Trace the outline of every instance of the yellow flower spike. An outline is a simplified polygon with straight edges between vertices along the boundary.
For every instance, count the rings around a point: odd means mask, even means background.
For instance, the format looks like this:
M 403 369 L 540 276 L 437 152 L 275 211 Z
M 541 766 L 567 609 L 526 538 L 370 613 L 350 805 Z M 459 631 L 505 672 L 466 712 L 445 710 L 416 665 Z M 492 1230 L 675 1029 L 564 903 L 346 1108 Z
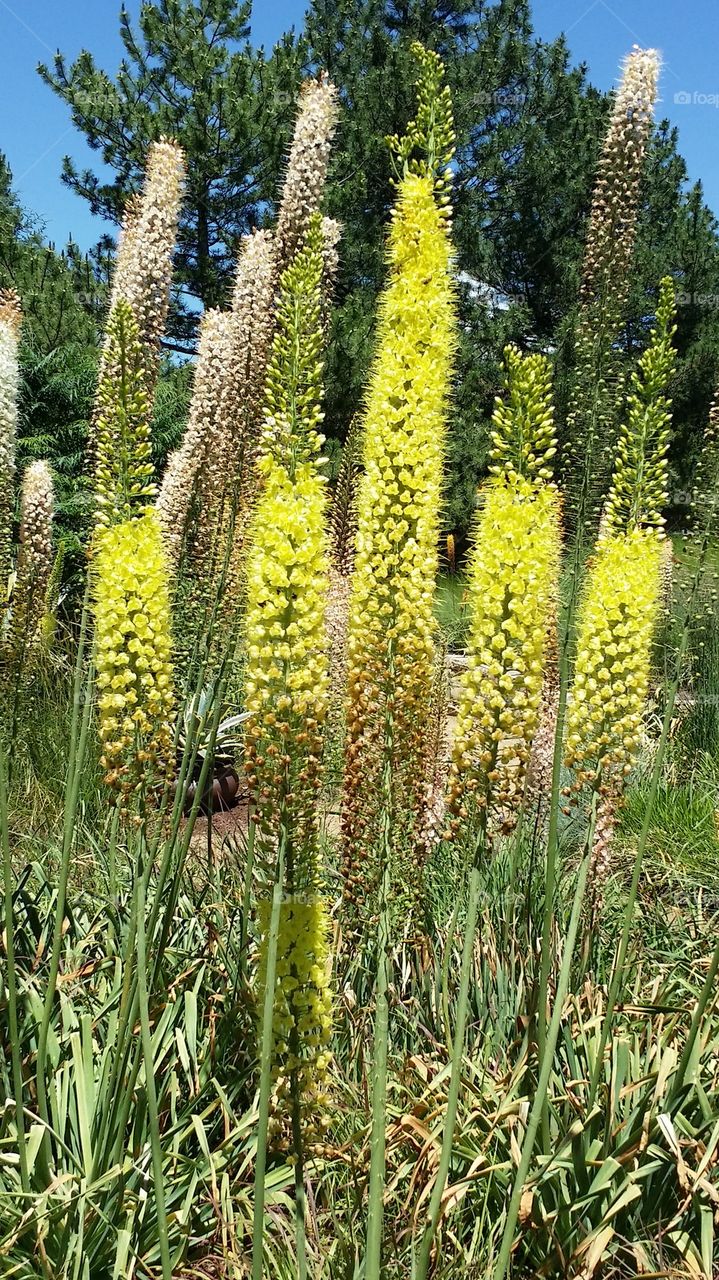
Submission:
M 153 511 L 97 532 L 93 565 L 93 595 L 96 641 L 97 688 L 114 690 L 98 697 L 99 731 L 109 784 L 120 788 L 124 795 L 147 777 L 147 756 L 166 760 L 170 746 L 173 709 L 170 616 L 166 563 L 157 515 Z M 118 718 L 124 711 L 131 737 L 127 744 L 117 738 Z
M 304 246 L 282 276 L 277 329 L 268 368 L 265 414 L 258 469 L 261 488 L 253 518 L 247 562 L 246 651 L 252 658 L 244 698 L 251 716 L 246 741 L 245 761 L 261 847 L 272 860 L 281 841 L 285 852 L 285 897 L 281 907 L 276 990 L 273 1015 L 273 1072 L 276 1095 L 282 1100 L 293 1074 L 301 1100 L 303 1126 L 308 1135 L 323 1129 L 319 1115 L 331 1027 L 327 909 L 320 895 L 322 874 L 316 814 L 322 778 L 323 731 L 327 713 L 329 685 L 325 615 L 328 579 L 328 551 L 326 543 L 326 482 L 321 469 L 321 384 L 323 242 L 321 217 L 312 217 Z M 264 986 L 270 904 L 260 902 L 260 992 Z
M 356 511 L 356 554 L 348 632 L 348 735 L 343 810 L 345 893 L 350 900 L 372 893 L 378 879 L 379 806 L 367 804 L 367 794 L 379 794 L 387 725 L 391 719 L 393 803 L 397 832 L 402 817 L 407 825 L 403 836 L 416 873 L 418 839 L 425 826 L 428 711 L 434 676 L 433 586 L 437 573 L 447 409 L 457 337 L 447 211 L 437 201 L 433 174 L 407 172 L 400 182 L 390 230 L 388 252 L 390 279 L 379 306 L 377 355 L 371 378 L 363 427 L 364 469 L 358 484 Z M 392 871 L 394 897 L 407 890 L 409 865 L 402 867 L 401 842 L 396 840 L 397 865 Z
M 291 892 L 317 889 L 315 804 L 321 776 L 314 762 L 320 760 L 328 694 L 328 672 L 324 617 L 327 590 L 326 483 L 318 461 L 323 438 L 318 430 L 321 413 L 321 300 L 323 258 L 320 219 L 315 215 L 304 248 L 283 276 L 276 334 L 268 374 L 267 404 L 259 465 L 262 487 L 253 522 L 247 568 L 246 650 L 254 656 L 246 696 L 247 710 L 253 714 L 253 732 L 247 739 L 246 763 L 255 801 L 260 838 L 267 849 L 275 849 L 281 827 L 291 832 L 296 855 Z M 283 763 L 286 737 L 290 763 Z
M 619 803 L 625 780 L 636 762 L 650 674 L 652 640 L 663 602 L 665 566 L 662 508 L 666 502 L 667 452 L 671 404 L 665 392 L 674 368 L 674 287 L 668 276 L 660 284 L 656 321 L 649 344 L 632 379 L 627 418 L 620 432 L 611 487 L 601 525 L 594 560 L 590 565 L 579 616 L 574 684 L 568 713 L 566 763 L 575 769 L 575 791 L 590 782 Z M 602 851 L 606 865 L 607 842 Z
M 469 666 L 462 679 L 456 733 L 449 779 L 449 805 L 453 829 L 472 829 L 481 810 L 499 815 L 505 827 L 511 820 L 523 784 L 530 749 L 538 724 L 548 639 L 555 615 L 560 553 L 560 499 L 554 486 L 548 482 L 555 445 L 549 363 L 543 355 L 522 356 L 512 345 L 505 350 L 504 394 L 495 404 L 492 461 L 493 478 L 486 484 L 476 527 L 468 573 L 470 627 Z
M 640 730 L 649 683 L 652 638 L 661 607 L 662 540 L 659 530 L 634 528 L 626 533 L 610 533 L 600 540 L 588 577 L 579 617 L 575 679 L 567 720 L 566 764 L 576 769 L 578 787 L 601 771 L 601 781 L 614 787 L 636 761 Z M 609 648 L 616 656 L 607 661 Z M 591 692 L 591 706 L 586 695 Z

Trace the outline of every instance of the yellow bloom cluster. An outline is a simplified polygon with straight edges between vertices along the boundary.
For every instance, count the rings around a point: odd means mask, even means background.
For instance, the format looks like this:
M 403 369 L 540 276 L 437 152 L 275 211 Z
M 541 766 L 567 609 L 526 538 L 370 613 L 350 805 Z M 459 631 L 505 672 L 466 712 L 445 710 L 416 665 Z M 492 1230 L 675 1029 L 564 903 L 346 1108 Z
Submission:
M 331 1056 L 332 1010 L 330 979 L 329 922 L 326 905 L 321 897 L 288 897 L 281 905 L 277 955 L 277 981 L 273 1015 L 273 1078 L 276 1098 L 284 1098 L 288 1092 L 290 1073 L 297 1073 L 305 1137 L 319 1137 L 329 1122 L 325 1086 Z M 260 954 L 259 976 L 262 990 L 265 983 L 270 903 L 264 901 L 258 906 L 263 942 Z
M 513 806 L 519 805 L 529 754 L 539 716 L 548 632 L 555 612 L 560 549 L 558 495 L 554 487 L 518 477 L 492 479 L 486 487 L 468 571 L 470 625 L 469 666 L 463 677 L 449 783 L 449 804 L 454 831 L 470 824 L 478 809 L 488 808 L 500 812 L 505 823 L 512 822 Z
M 567 724 L 566 763 L 574 769 L 577 787 L 600 776 L 602 789 L 618 784 L 632 769 L 639 745 L 642 719 L 649 681 L 651 642 L 661 604 L 662 537 L 656 529 L 633 528 L 627 533 L 610 533 L 598 543 L 595 559 L 590 569 L 579 617 L 576 668 Z
M 650 673 L 652 639 L 664 595 L 667 565 L 661 511 L 666 500 L 667 452 L 671 404 L 665 392 L 674 368 L 674 286 L 669 276 L 661 281 L 656 320 L 649 344 L 632 376 L 626 421 L 621 427 L 613 477 L 594 560 L 590 566 L 579 618 L 574 684 L 568 717 L 566 763 L 575 769 L 574 790 L 592 782 L 606 795 L 620 796 L 623 782 L 636 760 Z
M 93 563 L 93 578 L 99 729 L 102 746 L 101 762 L 109 785 L 117 787 L 125 797 L 142 786 L 148 774 L 164 766 L 170 744 L 173 706 L 170 613 L 166 565 L 159 522 L 153 511 L 98 532 Z
M 363 430 L 363 471 L 358 486 L 355 572 L 352 586 L 348 642 L 348 741 L 343 812 L 347 896 L 354 897 L 377 876 L 373 861 L 378 839 L 379 805 L 368 804 L 367 796 L 379 794 L 388 724 L 391 720 L 395 829 L 406 820 L 408 840 L 421 828 L 425 802 L 425 746 L 434 661 L 433 595 L 437 569 L 446 421 L 456 337 L 448 216 L 436 200 L 434 175 L 407 173 L 400 183 L 390 231 L 388 251 L 390 279 L 379 306 L 377 354 L 369 388 Z M 405 877 L 396 867 L 398 887 Z

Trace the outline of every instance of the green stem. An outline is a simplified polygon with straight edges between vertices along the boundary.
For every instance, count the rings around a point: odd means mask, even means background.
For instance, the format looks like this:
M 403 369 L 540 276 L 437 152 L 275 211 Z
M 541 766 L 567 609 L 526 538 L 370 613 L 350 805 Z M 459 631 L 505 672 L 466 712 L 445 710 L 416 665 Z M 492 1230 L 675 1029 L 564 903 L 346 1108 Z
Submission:
M 8 825 L 7 788 L 4 748 L 0 748 L 0 839 L 2 843 L 4 890 L 4 913 L 5 947 L 7 962 L 6 978 L 9 1032 L 19 1160 L 21 1189 L 25 1193 L 29 1192 L 30 1187 L 25 1136 L 25 1127 L 23 1105 L 23 1082 L 20 1037 L 18 1019 L 18 991 L 14 941 L 13 878 Z
M 253 805 L 251 803 L 248 815 L 248 828 L 246 850 L 245 879 L 244 885 L 241 924 L 240 957 L 239 976 L 246 978 L 248 967 L 248 956 L 247 952 L 248 928 L 252 897 L 252 885 L 254 866 L 254 854 L 256 835 L 256 824 Z
M 301 1112 L 301 1094 L 298 1069 L 293 1069 L 290 1074 L 291 1103 L 292 1109 L 292 1125 L 295 1183 L 295 1210 L 296 1244 L 298 1271 L 298 1280 L 307 1280 L 306 1241 L 306 1200 L 304 1182 L 304 1169 Z M 290 1042 L 290 1050 L 294 1057 L 299 1052 L 299 1039 L 297 1029 L 293 1027 Z
M 42 1018 L 38 1040 L 36 1071 L 38 1113 L 45 1124 L 41 1150 L 43 1176 L 50 1181 L 50 1153 L 49 1112 L 47 1100 L 46 1071 L 47 1046 L 60 962 L 71 853 L 74 844 L 75 822 L 92 706 L 92 701 L 89 693 L 93 678 L 93 667 L 91 663 L 87 676 L 86 694 L 80 717 L 81 698 L 85 643 L 88 612 L 86 606 L 83 611 L 73 687 L 73 709 L 70 748 L 70 761 L 66 782 L 63 840 L 58 881 L 52 945 Z
M 560 795 L 564 729 L 568 697 L 570 656 L 574 618 L 578 598 L 583 542 L 580 531 L 575 543 L 570 595 L 564 620 L 559 662 L 559 689 L 554 742 L 545 870 L 545 888 L 537 1016 L 538 1061 L 542 1061 L 545 1055 L 547 1036 L 547 1013 L 549 997 L 549 982 L 552 959 L 557 860 L 559 848 L 559 829 Z M 545 1148 L 548 1142 L 548 1118 L 545 1107 L 542 1123 Z
M 283 828 L 281 833 L 269 925 L 263 1008 L 260 1062 L 260 1084 L 257 1147 L 255 1168 L 252 1261 L 252 1280 L 262 1280 L 264 1264 L 263 1238 L 264 1234 L 265 1178 L 267 1155 L 267 1140 L 272 1080 L 273 1024 L 279 930 L 284 883 L 285 863 L 286 833 Z
M 497 1261 L 493 1274 L 493 1280 L 505 1280 L 512 1250 L 520 1203 L 532 1157 L 537 1135 L 546 1103 L 546 1096 L 559 1034 L 563 1009 L 570 981 L 573 955 L 584 897 L 591 855 L 596 817 L 596 794 L 586 839 L 585 850 L 578 874 L 572 909 L 557 987 L 553 1011 L 545 1041 L 544 1055 L 541 1060 L 539 1076 L 523 1142 Z
M 137 957 L 138 990 L 142 1049 L 145 1069 L 145 1084 L 149 1117 L 154 1189 L 163 1280 L 172 1280 L 173 1271 L 170 1257 L 169 1240 L 164 1184 L 162 1149 L 154 1068 L 154 1057 L 150 1024 L 147 979 L 146 934 L 146 901 L 144 876 L 141 866 L 138 870 Z M 140 835 L 140 848 L 144 843 Z
M 416 1280 L 425 1280 L 429 1268 L 432 1246 L 440 1216 L 442 1200 L 449 1172 L 454 1139 L 465 1042 L 469 987 L 473 964 L 473 958 L 480 892 L 480 877 L 479 858 L 475 857 L 469 881 L 467 914 L 464 933 L 457 1015 L 451 1063 L 451 1072 L 439 1166 L 428 1210 L 428 1218 L 421 1245 L 416 1272 Z
M 623 925 L 607 996 L 607 1004 L 601 1028 L 599 1045 L 591 1080 L 588 1102 L 589 1110 L 594 1105 L 604 1066 L 604 1054 L 610 1035 L 618 994 L 624 973 L 643 862 L 670 733 L 675 703 L 689 642 L 689 629 L 702 579 L 710 543 L 714 503 L 703 532 L 691 587 L 683 613 L 681 637 L 676 656 L 674 677 L 668 688 L 664 718 L 651 776 L 650 787 L 637 846 L 630 888 L 624 912 Z
M 394 737 L 394 725 L 388 699 L 384 731 L 384 758 L 382 776 L 382 804 L 379 848 L 380 866 L 377 972 L 375 994 L 374 1056 L 372 1083 L 369 1196 L 364 1275 L 366 1280 L 380 1280 L 383 1230 L 386 1145 L 387 1072 L 389 1027 L 389 904 L 393 859 L 393 797 L 392 776 Z M 391 681 L 394 674 L 393 650 L 390 646 L 388 667 Z
M 385 863 L 380 894 L 377 971 L 375 995 L 374 1056 L 372 1087 L 372 1121 L 370 1139 L 370 1167 L 368 1215 L 364 1280 L 380 1280 L 383 1224 L 386 1140 L 386 1107 L 389 1018 L 388 990 L 389 982 L 389 940 L 387 904 L 390 874 L 389 865 Z

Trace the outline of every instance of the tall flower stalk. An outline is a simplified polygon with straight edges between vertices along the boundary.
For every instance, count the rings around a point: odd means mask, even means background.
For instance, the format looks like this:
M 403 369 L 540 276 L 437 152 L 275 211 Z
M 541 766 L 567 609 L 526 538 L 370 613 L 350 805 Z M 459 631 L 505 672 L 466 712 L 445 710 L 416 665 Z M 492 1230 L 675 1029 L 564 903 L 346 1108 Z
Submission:
M 364 1260 L 365 1280 L 379 1280 L 382 1254 L 385 1163 L 391 921 L 418 902 L 417 856 L 426 827 L 427 789 L 427 747 L 431 732 L 430 702 L 434 675 L 434 599 L 447 412 L 456 340 L 456 321 L 452 281 L 449 196 L 454 138 L 450 92 L 442 86 L 443 66 L 437 55 L 416 44 L 412 48 L 419 64 L 417 112 L 404 137 L 389 139 L 396 165 L 397 187 L 387 250 L 389 280 L 379 305 L 377 348 L 363 421 L 363 469 L 357 491 L 355 557 L 348 634 L 347 740 L 342 815 L 345 898 L 377 912 L 375 1002 L 368 1216 Z
M 183 441 L 168 463 L 158 499 L 158 513 L 167 532 L 172 562 L 178 565 L 183 544 L 187 551 L 185 570 L 191 580 L 191 608 L 195 615 L 202 611 L 202 601 L 223 599 L 228 607 L 221 612 L 234 613 L 243 592 L 244 567 L 256 490 L 258 442 L 261 430 L 267 369 L 275 330 L 279 275 L 292 261 L 321 202 L 337 114 L 337 91 L 325 74 L 302 84 L 296 119 L 279 205 L 277 231 L 257 230 L 242 239 L 229 313 L 214 313 L 203 321 L 188 428 Z M 332 219 L 322 219 L 325 291 L 328 295 L 336 264 L 339 227 Z
M 276 1098 L 275 1124 L 282 1125 L 282 1103 L 289 1100 L 296 1178 L 299 1274 L 305 1274 L 302 1142 L 321 1133 L 324 1120 L 324 1083 L 329 1061 L 331 1002 L 329 983 L 329 922 L 324 901 L 317 812 L 322 773 L 323 730 L 327 714 L 329 680 L 325 621 L 328 575 L 326 532 L 327 488 L 322 459 L 322 228 L 318 214 L 310 222 L 305 243 L 282 276 L 275 337 L 268 369 L 259 463 L 260 492 L 252 522 L 248 555 L 245 642 L 248 667 L 245 695 L 248 720 L 246 762 L 261 855 L 276 870 L 273 896 L 260 903 L 261 1066 L 253 1276 L 261 1276 L 265 1154 L 272 1092 Z
M 641 490 L 640 477 L 647 469 L 657 479 L 664 473 L 666 416 L 669 407 L 665 392 L 671 365 L 670 337 L 673 331 L 673 292 L 670 280 L 662 281 L 655 331 L 648 351 L 636 378 L 626 425 L 621 434 L 626 446 L 616 460 L 612 490 L 615 508 L 623 508 L 623 517 L 607 521 L 597 552 L 596 566 L 601 566 L 602 548 L 624 537 L 626 554 L 633 552 L 632 539 L 643 533 L 653 552 L 662 535 L 657 510 L 658 489 L 651 483 L 644 506 L 635 500 Z M 716 524 L 717 484 L 716 418 L 712 418 L 706 438 L 702 458 L 707 498 L 699 529 L 689 590 L 677 619 L 680 637 L 673 676 L 667 687 L 663 727 L 654 760 L 642 825 L 637 844 L 633 869 L 594 1059 L 595 1063 L 585 1108 L 591 1114 L 606 1068 L 605 1051 L 612 1030 L 618 996 L 623 982 L 643 861 L 649 835 L 688 641 L 689 629 Z M 606 758 L 599 756 L 593 784 L 585 855 L 582 860 L 549 1028 L 545 1030 L 540 1048 L 538 1083 L 527 1123 L 492 1280 L 506 1280 L 524 1191 L 539 1127 L 546 1112 L 546 1095 L 566 997 L 583 896 L 591 861 L 589 853 L 605 835 L 598 829 L 607 778 L 622 777 L 631 755 L 618 760 L 613 754 Z M 620 667 L 619 646 L 631 624 L 629 609 L 624 604 L 624 585 L 620 578 L 617 609 L 612 607 L 610 593 L 604 599 L 605 618 L 614 635 L 609 643 L 618 649 L 609 653 L 611 671 L 606 693 L 621 716 L 626 712 L 626 697 L 633 700 L 644 654 L 634 645 L 627 650 L 627 659 Z M 678 1073 L 678 1088 L 699 1026 L 695 1014 Z M 628 479 L 632 466 L 625 470 L 625 455 L 641 463 L 634 471 L 635 485 L 627 490 L 616 482 L 621 475 Z M 593 643 L 587 631 L 581 635 L 581 621 L 578 651 Z M 646 452 L 638 445 L 645 434 L 655 442 Z M 719 947 L 710 964 L 711 981 L 715 981 Z M 705 987 L 696 1012 L 700 1019 L 704 1009 Z M 634 742 L 622 743 L 625 752 L 634 752 Z M 584 600 L 591 598 L 591 571 Z M 665 373 L 654 380 L 652 372 L 664 367 Z M 652 383 L 653 395 L 645 398 L 643 391 Z M 647 422 L 653 420 L 656 430 L 646 432 Z M 661 547 L 656 561 L 661 578 Z M 586 699 L 580 698 L 579 717 Z M 540 1003 L 547 990 L 540 988 Z M 625 505 L 627 495 L 634 499 Z
M 625 421 L 620 433 L 616 463 L 599 539 L 580 607 L 575 674 L 568 716 L 567 762 L 574 770 L 577 789 L 591 782 L 616 803 L 637 757 L 650 674 L 651 645 L 663 595 L 663 507 L 666 502 L 667 452 L 671 407 L 666 393 L 674 368 L 674 288 L 670 277 L 661 282 L 656 321 L 649 344 L 633 374 Z
M 167 561 L 160 522 L 152 504 L 157 490 L 152 477 L 150 426 L 152 371 L 165 318 L 182 170 L 181 154 L 174 145 L 162 143 L 151 152 L 143 197 L 132 204 L 120 249 L 100 371 L 94 424 L 96 529 L 93 540 L 92 583 L 98 698 L 98 721 L 106 783 L 118 793 L 124 811 L 141 802 L 150 782 L 162 779 L 168 769 L 174 706 L 171 657 L 172 644 Z
M 428 712 L 434 673 L 435 630 L 433 602 L 437 569 L 447 412 L 456 342 L 456 323 L 451 268 L 449 163 L 454 145 L 449 91 L 441 87 L 442 65 L 436 56 L 416 46 L 420 69 L 418 113 L 405 138 L 391 140 L 399 174 L 387 252 L 390 277 L 379 306 L 377 346 L 363 422 L 363 467 L 356 498 L 356 548 L 348 633 L 347 745 L 342 821 L 346 894 L 349 900 L 374 902 L 382 873 L 389 872 L 393 889 L 406 903 L 405 888 L 416 895 L 417 837 L 425 828 L 426 786 L 425 771 Z M 383 849 L 384 805 L 367 805 L 367 793 L 380 793 L 391 741 L 392 850 Z
M 12 596 L 12 607 L 6 653 L 13 680 L 28 674 L 28 667 L 39 641 L 53 566 L 53 550 L 52 535 L 54 508 L 54 490 L 52 477 L 47 461 L 37 461 L 30 464 L 24 474 L 21 488 L 19 540 L 15 584 Z
M 491 478 L 484 488 L 468 569 L 470 636 L 468 645 L 469 665 L 462 682 L 450 777 L 450 807 L 453 829 L 475 831 L 479 814 L 489 809 L 507 829 L 514 820 L 521 800 L 530 750 L 538 722 L 548 637 L 552 634 L 556 612 L 560 547 L 560 499 L 551 479 L 552 460 L 556 452 L 549 362 L 542 354 L 523 357 L 515 347 L 505 351 L 505 399 L 498 398 L 495 405 Z
M 579 307 L 574 329 L 573 362 L 566 427 L 566 522 L 573 531 L 574 541 L 569 569 L 569 594 L 558 634 L 556 708 L 551 704 L 546 717 L 555 727 L 545 865 L 545 902 L 542 932 L 537 1033 L 539 1059 L 546 1058 L 547 1015 L 552 959 L 563 747 L 572 650 L 575 637 L 577 606 L 587 547 L 595 538 L 612 471 L 623 386 L 619 358 L 619 343 L 635 241 L 640 188 L 657 93 L 660 61 L 656 51 L 634 48 L 625 61 L 599 163 L 586 244 Z
M 168 314 L 173 258 L 184 178 L 184 154 L 174 142 L 163 139 L 150 147 L 143 190 L 129 200 L 120 237 L 110 299 L 108 323 L 102 350 L 92 436 L 96 505 L 96 527 L 101 528 L 126 516 L 128 504 L 154 496 L 154 487 L 148 483 L 153 470 L 150 463 L 149 422 L 160 358 L 160 344 Z M 135 434 L 144 431 L 144 439 Z
M 567 425 L 569 455 L 566 469 L 572 515 L 578 537 L 582 540 L 586 529 L 595 530 L 611 473 L 622 384 L 616 345 L 626 309 L 635 240 L 641 181 L 658 88 L 659 56 L 655 50 L 634 49 L 625 61 L 599 163 L 588 228 L 578 312 L 574 336 L 573 371 Z
M 12 564 L 13 540 L 15 468 L 19 385 L 18 352 L 22 316 L 19 297 L 12 291 L 0 292 L 0 627 L 5 613 Z
M 489 818 L 493 817 L 505 829 L 510 827 L 519 804 L 540 705 L 547 647 L 556 611 L 560 549 L 560 500 L 551 478 L 556 449 L 549 363 L 543 355 L 522 356 L 514 346 L 506 348 L 504 397 L 497 397 L 493 420 L 491 477 L 484 489 L 468 571 L 470 627 L 468 668 L 462 682 L 449 784 L 449 805 L 453 832 L 470 851 L 470 871 L 458 1001 L 447 1106 L 441 1152 L 416 1268 L 417 1280 L 426 1278 L 451 1161 L 465 1041 L 467 1007 L 478 912 L 481 862 L 485 853 Z

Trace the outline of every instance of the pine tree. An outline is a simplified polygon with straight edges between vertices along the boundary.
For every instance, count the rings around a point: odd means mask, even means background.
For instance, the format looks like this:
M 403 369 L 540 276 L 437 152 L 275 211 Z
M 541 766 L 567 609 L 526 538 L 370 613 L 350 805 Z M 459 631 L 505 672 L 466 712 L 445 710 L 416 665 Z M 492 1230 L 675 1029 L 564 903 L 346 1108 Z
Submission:
M 21 298 L 24 318 L 23 337 L 25 344 L 43 356 L 69 343 L 92 344 L 96 341 L 98 320 L 102 312 L 104 292 L 101 276 L 101 262 L 84 255 L 72 241 L 60 252 L 45 242 L 22 207 L 13 189 L 12 173 L 5 157 L 0 152 L 0 288 L 13 288 Z
M 257 222 L 263 201 L 274 191 L 291 120 L 297 80 L 297 51 L 291 38 L 284 39 L 270 60 L 249 43 L 251 4 L 227 0 L 157 0 L 142 5 L 136 29 L 124 7 L 119 22 L 125 57 L 115 79 L 97 65 L 91 53 L 85 50 L 70 66 L 59 53 L 52 68 L 40 66 L 40 75 L 69 106 L 74 123 L 115 174 L 106 182 L 90 170 L 80 170 L 68 156 L 64 161 L 63 180 L 108 220 L 119 224 L 128 193 L 138 186 L 149 143 L 165 135 L 178 140 L 188 159 L 188 182 L 177 257 L 177 277 L 187 292 L 209 307 L 226 301 L 238 237 Z M 175 316 L 175 336 L 188 336 L 193 327 L 192 316 Z

